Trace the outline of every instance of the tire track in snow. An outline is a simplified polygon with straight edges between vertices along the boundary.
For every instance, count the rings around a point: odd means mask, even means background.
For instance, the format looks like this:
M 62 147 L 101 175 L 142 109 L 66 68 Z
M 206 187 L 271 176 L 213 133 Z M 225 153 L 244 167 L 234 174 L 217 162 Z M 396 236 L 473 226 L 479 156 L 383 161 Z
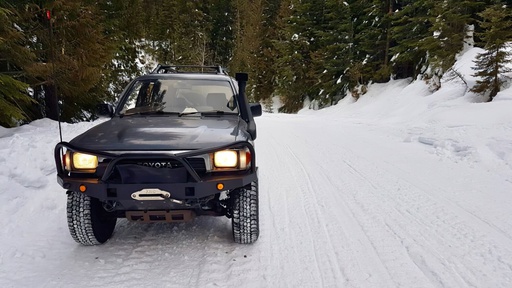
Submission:
M 297 136 L 292 129 L 288 129 L 287 142 L 281 142 L 281 146 L 287 147 L 288 153 L 281 152 L 285 157 L 278 159 L 277 163 L 288 163 L 289 167 L 299 167 L 302 171 L 301 176 L 296 176 L 301 186 L 306 182 L 308 189 L 302 192 L 305 203 L 304 207 L 312 214 L 306 216 L 314 216 L 315 221 L 311 221 L 309 227 L 314 229 L 308 233 L 314 236 L 315 250 L 320 250 L 315 254 L 322 254 L 316 258 L 328 259 L 328 265 L 319 263 L 324 270 L 331 271 L 331 275 L 324 273 L 322 278 L 330 279 L 325 286 L 334 286 L 367 287 L 371 283 L 371 287 L 377 287 L 387 283 L 383 286 L 395 286 L 388 274 L 384 265 L 375 266 L 374 261 L 368 261 L 365 255 L 380 261 L 376 253 L 372 253 L 372 244 L 369 240 L 363 241 L 364 233 L 360 228 L 357 219 L 343 212 L 344 202 L 340 201 L 332 201 L 332 195 L 339 193 L 330 185 L 326 185 L 340 171 L 329 171 L 325 173 L 319 173 L 320 167 L 327 163 L 319 163 L 307 166 L 297 154 L 297 149 L 292 149 L 287 143 L 299 143 L 304 144 L 305 139 Z M 331 153 L 322 153 L 313 157 L 302 157 L 308 160 L 312 158 L 319 159 L 329 159 Z M 305 148 L 309 151 L 321 152 L 310 145 Z M 294 163 L 289 161 L 289 154 L 295 159 Z M 333 240 L 338 244 L 336 248 L 333 244 Z M 279 135 L 275 135 L 274 139 L 279 139 Z M 303 176 L 306 181 L 299 181 Z M 368 265 L 375 269 L 368 270 Z M 310 156 L 307 152 L 300 154 Z M 314 205 L 307 205 L 310 201 Z M 332 210 L 337 212 L 333 216 Z M 345 275 L 350 272 L 350 277 Z M 318 199 L 322 199 L 321 205 Z M 366 244 L 362 246 L 360 241 Z M 346 223 L 350 223 L 347 228 Z M 290 136 L 296 137 L 290 139 Z
M 284 282 L 280 281 L 278 286 L 285 285 L 289 287 L 294 287 L 306 283 L 322 283 L 321 273 L 315 251 L 311 249 L 312 244 L 307 244 L 315 242 L 311 239 L 308 214 L 303 206 L 302 194 L 304 193 L 302 185 L 304 175 L 300 174 L 294 169 L 288 168 L 296 166 L 290 160 L 290 156 L 282 148 L 282 143 L 272 140 L 270 145 L 265 145 L 259 144 L 258 149 L 260 157 L 259 164 L 260 170 L 266 171 L 259 175 L 268 175 L 261 178 L 270 180 L 268 184 L 273 183 L 278 183 L 277 187 L 268 195 L 272 212 L 272 221 L 276 229 L 268 232 L 276 234 L 276 241 L 272 241 L 272 249 L 278 253 L 287 256 L 283 260 L 279 270 L 285 275 L 291 275 L 296 274 L 297 279 L 290 279 Z M 278 135 L 268 135 L 267 139 L 279 139 Z M 314 264 L 313 271 L 311 265 L 305 265 L 312 260 Z M 293 209 L 282 209 L 283 202 L 286 207 L 293 207 Z M 304 239 L 308 239 L 307 243 L 303 243 Z M 270 153 L 274 157 L 268 157 Z M 266 233 L 263 231 L 263 238 Z
M 353 177 L 340 177 L 340 173 L 345 174 L 347 163 L 343 161 L 336 161 L 336 163 L 342 163 L 338 170 L 329 170 L 324 167 L 332 167 L 334 155 L 327 151 L 316 149 L 317 157 L 307 158 L 311 163 L 307 166 L 316 168 L 321 171 L 313 171 L 314 175 L 326 175 L 331 187 L 336 187 L 337 193 L 330 195 L 323 194 L 318 196 L 335 201 L 335 205 L 343 205 L 350 213 L 341 215 L 338 213 L 339 218 L 346 222 L 350 223 L 349 228 L 352 233 L 360 243 L 354 243 L 357 244 L 364 243 L 362 247 L 355 246 L 350 248 L 356 250 L 365 249 L 365 256 L 370 257 L 365 264 L 364 260 L 357 259 L 358 255 L 353 256 L 355 261 L 362 261 L 362 266 L 366 265 L 369 267 L 364 267 L 362 272 L 366 271 L 371 276 L 377 278 L 380 283 L 374 285 L 380 285 L 384 279 L 388 279 L 388 284 L 383 286 L 403 286 L 410 287 L 419 282 L 425 282 L 421 277 L 415 280 L 414 275 L 418 275 L 412 270 L 407 270 L 410 266 L 406 265 L 400 268 L 392 264 L 397 262 L 396 256 L 397 246 L 382 240 L 389 239 L 383 236 L 390 234 L 381 223 L 380 219 L 373 217 L 374 211 L 365 207 L 359 207 L 373 201 L 368 197 L 364 197 L 362 203 L 360 198 L 355 197 L 354 195 L 367 195 L 368 188 L 362 189 L 364 185 L 354 185 L 358 182 L 353 181 Z M 340 181 L 332 179 L 352 179 L 348 182 L 340 185 Z M 323 140 L 321 135 L 315 135 L 316 137 L 310 137 L 316 141 Z M 378 189 L 374 186 L 369 189 Z M 322 162 L 315 160 L 320 158 Z M 408 261 L 406 260 L 397 259 L 400 261 Z M 356 172 L 351 171 L 359 176 Z
M 393 203 L 388 199 L 384 199 L 378 191 L 384 190 L 388 192 L 387 188 L 379 187 L 372 182 L 370 178 L 357 169 L 348 160 L 343 160 L 353 175 L 360 178 L 364 183 L 368 184 L 370 189 L 365 190 L 366 193 L 371 193 L 371 197 L 358 198 L 359 195 L 352 195 L 353 202 L 360 207 L 359 211 L 363 211 L 361 224 L 363 228 L 372 242 L 372 244 L 388 272 L 393 275 L 397 286 L 408 286 L 423 282 L 422 275 L 433 285 L 439 287 L 444 287 L 443 283 L 440 283 L 438 275 L 433 275 L 430 269 L 426 269 L 426 265 L 421 264 L 418 260 L 422 256 L 416 257 L 413 256 L 406 244 L 408 238 L 398 237 L 398 230 L 402 229 L 388 223 L 408 222 L 401 227 L 414 223 L 416 219 L 407 217 L 398 210 L 393 207 Z M 389 240 L 380 242 L 374 241 L 380 237 Z M 386 234 L 389 236 L 394 236 L 395 241 L 388 241 L 394 237 L 381 237 Z M 382 214 L 386 215 L 389 220 L 382 218 Z M 406 265 L 410 261 L 414 265 Z M 377 225 L 368 223 L 380 223 Z M 403 267 L 401 271 L 398 266 Z M 410 280 L 416 278 L 415 282 Z M 371 228 L 364 228 L 369 226 Z M 374 213 L 380 210 L 380 212 Z M 361 215 L 357 217 L 361 218 Z
M 436 265 L 444 266 L 450 271 L 455 271 L 463 282 L 453 279 L 459 286 L 470 285 L 480 285 L 485 284 L 478 278 L 484 278 L 480 265 L 467 265 L 475 260 L 470 258 L 480 258 L 477 262 L 485 263 L 492 259 L 485 259 L 489 256 L 495 257 L 485 251 L 490 250 L 494 254 L 503 255 L 510 260 L 510 251 L 494 246 L 485 235 L 471 228 L 472 221 L 460 218 L 466 216 L 452 206 L 454 205 L 441 198 L 432 199 L 431 193 L 427 193 L 423 188 L 436 185 L 416 186 L 402 176 L 393 175 L 392 178 L 396 177 L 398 185 L 393 185 L 386 189 L 387 183 L 376 184 L 374 179 L 383 181 L 384 177 L 371 177 L 376 175 L 375 171 L 383 168 L 366 169 L 372 165 L 365 165 L 365 172 L 356 171 L 355 173 L 361 175 L 362 179 L 374 187 L 374 195 L 379 196 L 384 203 L 394 201 L 397 208 L 393 210 L 425 228 L 423 234 L 429 233 L 430 241 L 436 240 L 437 245 L 428 245 L 429 241 L 404 243 L 408 253 L 413 261 L 429 278 L 440 286 L 444 286 L 440 279 L 449 279 L 451 275 L 435 270 Z M 397 218 L 387 224 L 396 235 L 400 235 L 401 240 L 420 238 L 422 233 L 410 233 L 415 230 L 399 228 L 399 225 L 404 225 Z M 495 273 L 501 270 L 502 277 L 496 280 L 496 287 L 499 287 L 500 280 L 510 279 L 510 264 L 506 263 L 502 268 L 492 267 L 489 274 Z M 437 259 L 430 259 L 430 264 L 423 261 L 422 256 L 432 256 L 428 253 L 448 245 L 447 249 L 437 252 Z M 364 156 L 359 155 L 357 164 L 373 163 Z M 375 187 L 385 187 L 380 189 L 386 191 L 386 197 L 382 197 L 383 193 L 375 193 L 379 190 Z M 439 215 L 434 218 L 435 222 L 427 222 L 433 217 L 424 216 Z M 459 255 L 451 255 L 455 249 Z M 481 274 L 482 277 L 474 277 L 473 274 Z M 343 147 L 349 151 L 354 152 L 351 148 Z M 418 246 L 423 250 L 418 253 L 417 248 Z M 441 255 L 452 256 L 447 259 Z M 394 186 L 399 189 L 388 189 Z M 392 172 L 397 170 L 385 169 Z M 408 212 L 409 218 L 403 211 Z M 497 247 L 500 252 L 494 251 Z M 354 155 L 353 152 L 346 155 Z M 428 230 L 434 230 L 431 234 Z M 399 192 L 400 190 L 408 193 Z M 355 170 L 353 166 L 349 165 Z
M 374 260 L 382 260 L 398 286 L 450 286 L 461 287 L 494 283 L 496 287 L 504 287 L 503 283 L 510 283 L 509 262 L 511 258 L 507 249 L 503 250 L 504 245 L 496 246 L 484 234 L 471 228 L 474 224 L 463 213 L 442 197 L 432 198 L 437 194 L 424 190 L 436 185 L 408 180 L 405 174 L 397 174 L 398 169 L 390 169 L 381 158 L 370 159 L 365 155 L 360 153 L 366 149 L 356 149 L 338 142 L 339 151 L 343 151 L 343 156 L 333 153 L 323 153 L 318 144 L 335 142 L 328 139 L 328 133 L 311 129 L 306 124 L 296 128 L 290 126 L 287 132 L 292 134 L 299 129 L 308 131 L 310 137 L 302 139 L 293 139 L 290 143 L 301 143 L 294 147 L 294 153 L 305 155 L 313 150 L 316 157 L 304 157 L 304 166 L 310 168 L 320 168 L 321 172 L 315 171 L 310 173 L 316 177 L 323 174 L 332 175 L 334 186 L 341 191 L 347 190 L 351 193 L 342 193 L 341 202 L 348 203 L 351 210 L 369 238 L 371 243 L 380 254 Z M 332 163 L 342 163 L 338 174 L 324 167 L 333 167 Z M 350 143 L 358 143 L 357 135 L 348 134 L 346 139 L 351 139 Z M 482 269 L 481 266 L 488 262 L 493 263 L 491 267 Z M 497 275 L 493 280 L 484 275 Z M 330 164 L 319 162 L 328 159 Z M 415 171 L 416 175 L 421 175 L 420 171 Z M 308 141 L 314 144 L 303 145 Z
M 320 213 L 325 209 L 324 205 L 320 205 L 317 197 L 310 197 L 315 191 L 309 173 L 300 159 L 290 147 L 288 144 L 284 143 L 284 145 L 287 149 L 289 154 L 295 159 L 295 161 L 299 166 L 306 181 L 308 190 L 301 194 L 303 198 L 304 208 L 304 212 L 305 213 L 309 231 L 313 233 L 313 228 L 316 224 L 320 226 L 324 237 L 318 238 L 312 238 L 313 245 L 315 245 L 315 259 L 320 275 L 322 275 L 320 267 L 318 265 L 318 259 L 324 258 L 318 256 L 317 248 L 324 247 L 324 245 L 318 245 L 314 243 L 320 239 L 327 239 L 321 242 L 327 242 L 330 251 L 335 251 L 332 241 L 330 239 L 328 230 L 325 223 L 327 223 Z M 334 277 L 325 285 L 323 280 L 321 286 L 332 286 L 336 284 L 337 279 L 345 279 L 346 283 L 346 278 L 336 259 L 328 258 L 329 262 L 333 267 L 330 269 Z M 314 212 L 315 219 L 314 223 L 310 223 L 310 214 L 308 211 Z M 309 235 L 317 237 L 320 235 L 316 234 L 311 234 Z M 323 251 L 320 248 L 319 251 Z
M 294 239 L 290 229 L 289 209 L 286 195 L 286 191 L 279 186 L 273 185 L 273 183 L 282 183 L 283 180 L 279 171 L 279 166 L 274 165 L 274 160 L 280 157 L 275 148 L 278 144 L 272 135 L 267 135 L 268 142 L 264 145 L 257 148 L 259 152 L 257 160 L 259 168 L 259 178 L 266 180 L 260 182 L 260 236 L 259 243 L 262 239 L 268 245 L 263 245 L 260 260 L 261 265 L 266 268 L 264 273 L 266 282 L 270 287 L 275 287 L 279 286 L 282 275 L 286 275 L 286 267 L 289 261 L 276 256 L 284 251 L 286 255 L 297 255 L 298 251 L 294 249 L 294 246 L 282 244 L 283 240 Z M 263 136 L 267 131 L 263 131 Z

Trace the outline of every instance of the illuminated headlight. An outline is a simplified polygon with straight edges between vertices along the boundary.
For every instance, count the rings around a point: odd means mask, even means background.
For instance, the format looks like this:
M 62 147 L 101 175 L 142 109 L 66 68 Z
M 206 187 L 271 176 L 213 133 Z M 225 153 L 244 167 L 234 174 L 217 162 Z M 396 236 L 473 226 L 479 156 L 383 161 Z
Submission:
M 212 170 L 223 171 L 246 170 L 251 166 L 252 159 L 251 154 L 248 148 L 243 149 L 225 150 L 214 152 L 212 156 L 213 164 Z
M 68 151 L 65 156 L 65 161 L 64 161 L 66 169 L 66 170 L 70 171 L 74 169 L 80 170 L 95 169 L 97 168 L 98 164 L 98 157 L 93 155 L 81 153 L 76 152 L 72 153 Z
M 224 151 L 219 151 L 214 153 L 214 163 L 215 167 L 220 168 L 233 168 L 237 167 L 238 163 L 238 155 L 237 151 L 231 150 L 222 150 Z

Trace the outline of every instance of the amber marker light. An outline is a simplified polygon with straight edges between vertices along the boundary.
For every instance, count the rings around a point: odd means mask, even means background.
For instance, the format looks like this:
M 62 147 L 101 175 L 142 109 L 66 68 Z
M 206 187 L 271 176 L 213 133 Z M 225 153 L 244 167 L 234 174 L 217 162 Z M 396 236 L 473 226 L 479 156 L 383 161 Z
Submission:
M 218 183 L 217 185 L 217 189 L 220 191 L 224 189 L 224 184 L 222 183 Z
M 84 186 L 83 184 L 79 186 L 79 188 L 80 192 L 84 193 L 87 189 L 85 185 Z
M 240 151 L 239 157 L 240 159 L 240 169 L 247 169 L 250 164 L 251 160 L 252 160 L 250 151 L 248 150 L 244 150 L 246 151 Z
M 71 165 L 71 153 L 72 152 L 68 151 L 64 154 L 63 159 L 63 163 L 64 167 L 67 171 L 71 171 L 72 170 Z

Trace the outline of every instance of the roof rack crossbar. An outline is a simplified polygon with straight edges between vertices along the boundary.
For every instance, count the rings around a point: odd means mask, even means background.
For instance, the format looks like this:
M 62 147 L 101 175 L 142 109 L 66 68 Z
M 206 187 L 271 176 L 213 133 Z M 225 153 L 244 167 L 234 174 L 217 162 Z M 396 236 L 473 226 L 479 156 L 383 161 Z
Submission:
M 156 68 L 151 72 L 152 74 L 171 73 L 210 73 L 223 74 L 227 75 L 227 71 L 223 67 L 219 66 L 212 66 L 190 65 L 166 65 L 158 64 Z

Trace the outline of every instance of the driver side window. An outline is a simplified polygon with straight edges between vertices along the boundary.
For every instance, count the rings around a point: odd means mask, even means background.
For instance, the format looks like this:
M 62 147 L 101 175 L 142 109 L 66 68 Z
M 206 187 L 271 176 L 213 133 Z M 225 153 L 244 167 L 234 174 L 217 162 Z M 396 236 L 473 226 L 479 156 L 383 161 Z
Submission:
M 137 100 L 141 86 L 142 86 L 142 82 L 137 82 L 133 88 L 132 87 L 131 93 L 130 93 L 126 102 L 126 104 L 121 112 L 121 113 L 125 113 L 128 109 L 131 109 L 136 107 Z

